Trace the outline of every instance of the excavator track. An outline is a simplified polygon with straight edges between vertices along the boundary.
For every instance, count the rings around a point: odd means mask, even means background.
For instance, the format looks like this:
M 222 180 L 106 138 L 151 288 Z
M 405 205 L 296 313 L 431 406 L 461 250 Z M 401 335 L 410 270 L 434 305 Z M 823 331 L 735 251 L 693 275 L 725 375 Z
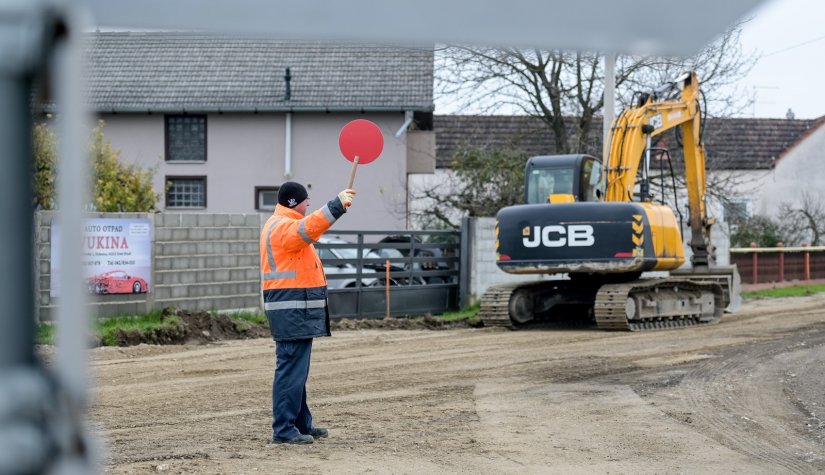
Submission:
M 726 305 L 723 288 L 717 283 L 700 282 L 678 279 L 645 279 L 624 283 L 603 285 L 598 291 L 594 307 L 594 314 L 598 328 L 606 330 L 639 331 L 674 328 L 718 323 Z M 693 305 L 684 310 L 670 312 L 663 314 L 651 310 L 652 316 L 633 315 L 637 318 L 630 319 L 628 313 L 640 313 L 636 308 L 636 301 L 643 299 L 657 307 L 662 303 L 656 300 L 656 295 L 666 288 L 673 302 L 678 303 L 688 300 L 696 300 L 697 293 L 705 298 L 705 305 Z M 712 298 L 713 302 L 707 302 L 708 298 Z M 652 296 L 646 300 L 644 296 Z
M 539 301 L 543 296 L 547 296 L 549 300 L 557 300 L 553 297 L 571 294 L 580 294 L 574 290 L 579 286 L 571 286 L 569 280 L 540 280 L 491 285 L 481 297 L 481 304 L 478 316 L 483 323 L 485 327 L 504 327 L 514 329 L 519 325 L 532 320 L 534 313 L 541 313 L 545 310 Z M 574 303 L 583 303 L 578 300 Z M 591 297 L 588 301 L 592 301 Z
M 483 323 L 485 327 L 499 327 L 514 328 L 513 322 L 510 317 L 510 301 L 514 291 L 518 288 L 523 288 L 531 286 L 538 286 L 544 284 L 544 281 L 531 283 L 519 282 L 514 283 L 498 284 L 490 286 L 481 298 L 480 310 L 478 316 Z
M 593 304 L 593 314 L 599 329 L 619 331 L 642 331 L 718 323 L 728 302 L 723 287 L 716 282 L 696 281 L 678 277 L 642 279 L 621 283 L 605 283 L 598 287 Z M 558 283 L 549 281 L 535 281 L 493 285 L 481 296 L 481 305 L 478 317 L 486 327 L 502 327 L 514 329 L 519 322 L 510 317 L 512 313 L 522 314 L 529 309 L 529 296 Z

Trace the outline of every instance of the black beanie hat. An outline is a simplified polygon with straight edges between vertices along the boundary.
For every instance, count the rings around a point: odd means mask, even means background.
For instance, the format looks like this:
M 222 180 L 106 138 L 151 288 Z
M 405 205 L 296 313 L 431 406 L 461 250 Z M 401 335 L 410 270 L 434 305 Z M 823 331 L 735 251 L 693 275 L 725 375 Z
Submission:
M 307 190 L 300 184 L 296 182 L 285 182 L 280 186 L 278 194 L 278 203 L 283 206 L 290 208 L 293 208 L 305 200 L 308 196 Z

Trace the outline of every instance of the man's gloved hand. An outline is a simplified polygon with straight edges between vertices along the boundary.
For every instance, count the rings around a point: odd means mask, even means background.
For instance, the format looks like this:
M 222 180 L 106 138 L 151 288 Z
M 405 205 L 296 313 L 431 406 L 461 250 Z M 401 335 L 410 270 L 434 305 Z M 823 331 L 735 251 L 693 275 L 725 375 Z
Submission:
M 356 193 L 353 189 L 347 189 L 342 191 L 338 194 L 338 198 L 345 207 L 349 207 L 352 205 L 353 197 Z

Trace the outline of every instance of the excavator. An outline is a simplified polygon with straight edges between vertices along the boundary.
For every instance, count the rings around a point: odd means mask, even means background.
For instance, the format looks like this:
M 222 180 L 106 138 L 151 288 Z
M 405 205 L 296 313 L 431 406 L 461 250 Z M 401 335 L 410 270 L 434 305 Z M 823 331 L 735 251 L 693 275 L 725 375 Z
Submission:
M 725 311 L 735 311 L 741 302 L 741 281 L 736 267 L 716 265 L 710 229 L 715 224 L 706 207 L 706 178 L 699 85 L 696 72 L 688 72 L 649 93 L 643 93 L 612 122 L 608 154 L 603 163 L 591 155 L 562 155 L 531 157 L 525 168 L 525 204 L 501 208 L 496 217 L 496 266 L 510 274 L 544 274 L 544 279 L 493 285 L 482 295 L 479 316 L 486 326 L 518 327 L 531 322 L 567 314 L 586 315 L 601 329 L 635 331 L 718 323 Z M 658 153 L 661 170 L 665 150 L 652 147 L 653 138 L 679 127 L 684 158 L 684 188 L 678 188 L 669 158 L 674 205 L 665 202 L 664 185 L 658 203 L 651 191 L 651 157 Z M 682 231 L 683 212 L 676 205 L 686 192 L 688 200 L 690 266 L 686 265 Z

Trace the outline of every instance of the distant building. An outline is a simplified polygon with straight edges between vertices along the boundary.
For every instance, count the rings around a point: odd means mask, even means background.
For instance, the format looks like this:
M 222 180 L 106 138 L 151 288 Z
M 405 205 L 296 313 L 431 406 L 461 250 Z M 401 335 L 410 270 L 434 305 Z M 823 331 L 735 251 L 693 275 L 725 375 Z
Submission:
M 755 214 L 775 215 L 782 203 L 799 204 L 803 192 L 817 194 L 825 202 L 825 116 L 815 120 L 737 118 L 708 119 L 704 124 L 703 137 L 706 152 L 709 181 L 727 180 L 724 210 L 716 210 L 719 219 L 732 214 L 749 216 Z M 555 141 L 552 133 L 539 119 L 523 116 L 485 116 L 435 115 L 434 126 L 438 140 L 436 151 L 436 177 L 417 176 L 413 186 L 439 182 L 438 176 L 448 173 L 453 154 L 463 146 L 521 149 L 528 156 L 554 154 Z M 591 138 L 582 148 L 584 152 L 602 158 L 601 118 L 597 118 L 593 121 Z M 672 132 L 662 136 L 657 146 L 669 148 L 675 170 L 682 165 L 682 152 Z M 572 130 L 574 125 L 572 118 L 568 130 Z
M 154 188 L 162 195 L 160 210 L 227 213 L 271 212 L 276 202 L 277 185 L 289 179 L 306 184 L 314 207 L 319 207 L 346 186 L 351 167 L 338 150 L 338 132 L 349 121 L 362 117 L 378 124 L 384 135 L 384 151 L 377 161 L 359 168 L 355 183 L 359 195 L 343 226 L 350 229 L 397 229 L 406 227 L 408 174 L 434 172 L 433 99 L 433 49 L 282 41 L 256 38 L 218 37 L 188 33 L 126 33 L 94 33 L 89 38 L 90 77 L 88 94 L 94 111 L 106 123 L 105 134 L 124 161 L 155 170 Z

